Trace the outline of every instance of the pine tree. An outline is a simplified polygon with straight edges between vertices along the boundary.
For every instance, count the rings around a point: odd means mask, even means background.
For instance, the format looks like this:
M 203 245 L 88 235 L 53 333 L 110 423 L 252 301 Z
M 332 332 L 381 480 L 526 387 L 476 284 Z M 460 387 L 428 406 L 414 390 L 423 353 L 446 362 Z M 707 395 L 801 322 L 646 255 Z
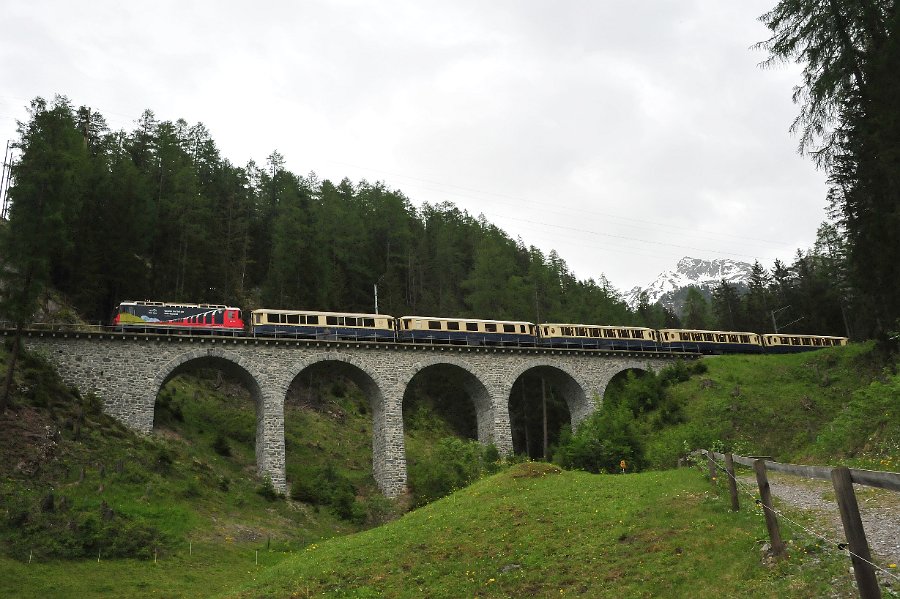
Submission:
M 0 411 L 7 406 L 19 349 L 22 328 L 31 322 L 38 296 L 51 282 L 53 266 L 64 254 L 71 239 L 66 218 L 80 202 L 83 192 L 80 174 L 86 151 L 83 140 L 78 131 L 71 106 L 66 98 L 58 96 L 49 106 L 41 97 L 31 101 L 29 122 L 19 124 L 20 139 L 15 143 L 22 155 L 13 168 L 10 195 L 9 229 L 4 239 L 4 260 L 9 273 L 2 301 L 3 313 L 16 324 L 16 330 L 0 404 Z

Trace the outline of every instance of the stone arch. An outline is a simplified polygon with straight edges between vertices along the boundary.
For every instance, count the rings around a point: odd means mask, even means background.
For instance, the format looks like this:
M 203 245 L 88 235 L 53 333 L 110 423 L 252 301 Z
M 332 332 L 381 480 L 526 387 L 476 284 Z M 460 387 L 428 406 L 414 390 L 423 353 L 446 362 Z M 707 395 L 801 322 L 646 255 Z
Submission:
M 607 373 L 607 375 L 597 382 L 597 391 L 602 402 L 605 397 L 607 390 L 612 382 L 626 376 L 628 372 L 638 372 L 642 373 L 655 372 L 665 365 L 669 363 L 668 361 L 661 362 L 651 362 L 627 361 L 616 364 L 614 368 Z
M 593 412 L 596 407 L 591 391 L 591 386 L 571 368 L 559 361 L 553 361 L 537 359 L 531 359 L 524 362 L 511 370 L 506 382 L 507 412 L 513 386 L 518 379 L 529 370 L 538 369 L 547 369 L 548 372 L 555 373 L 554 382 L 559 388 L 562 393 L 568 407 L 573 427 Z
M 493 399 L 496 395 L 485 383 L 471 364 L 462 359 L 446 355 L 425 358 L 414 363 L 400 379 L 399 386 L 402 390 L 404 395 L 410 384 L 417 375 L 430 368 L 448 367 L 462 374 L 460 381 L 463 388 L 475 406 L 476 416 L 476 427 L 478 441 L 484 444 L 493 443 L 499 447 L 502 443 L 497 430 L 497 402 Z
M 373 476 L 381 491 L 388 497 L 394 497 L 405 491 L 406 477 L 402 418 L 400 402 L 402 395 L 398 398 L 396 393 L 392 393 L 380 374 L 370 363 L 346 352 L 331 351 L 304 358 L 291 364 L 287 370 L 287 376 L 278 385 L 278 392 L 283 401 L 292 383 L 308 369 L 318 364 L 335 363 L 345 364 L 350 378 L 357 384 L 369 400 L 372 412 L 373 424 L 372 455 Z
M 283 397 L 272 393 L 271 389 L 260 384 L 263 377 L 239 353 L 213 347 L 194 349 L 180 354 L 161 367 L 155 376 L 149 390 L 152 395 L 149 399 L 150 411 L 150 428 L 152 428 L 153 407 L 160 389 L 172 378 L 186 368 L 189 364 L 206 362 L 216 366 L 237 377 L 248 389 L 254 401 L 256 410 L 256 432 L 255 451 L 258 475 L 269 477 L 274 487 L 282 492 L 286 490 L 284 450 Z

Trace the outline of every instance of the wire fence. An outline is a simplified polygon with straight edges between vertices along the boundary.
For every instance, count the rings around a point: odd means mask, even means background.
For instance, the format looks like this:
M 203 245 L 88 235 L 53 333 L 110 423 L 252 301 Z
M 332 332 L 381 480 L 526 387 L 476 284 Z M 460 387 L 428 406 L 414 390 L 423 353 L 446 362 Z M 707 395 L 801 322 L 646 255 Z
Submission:
M 784 522 L 803 535 L 823 544 L 826 548 L 847 553 L 854 565 L 853 571 L 861 597 L 865 599 L 881 598 L 881 593 L 875 572 L 880 573 L 885 580 L 895 584 L 900 583 L 900 575 L 873 560 L 865 536 L 852 483 L 900 492 L 900 477 L 899 473 L 849 469 L 844 467 L 834 468 L 780 463 L 769 460 L 699 450 L 699 454 L 707 456 L 711 478 L 715 484 L 718 471 L 725 472 L 732 498 L 732 510 L 738 510 L 738 494 L 749 497 L 761 508 L 766 518 L 773 554 L 779 555 L 785 552 L 777 522 Z M 820 531 L 815 530 L 790 517 L 772 504 L 766 469 L 783 472 L 808 478 L 832 480 L 847 540 L 840 541 Z M 757 476 L 758 490 L 737 479 L 734 470 L 734 463 L 754 467 Z

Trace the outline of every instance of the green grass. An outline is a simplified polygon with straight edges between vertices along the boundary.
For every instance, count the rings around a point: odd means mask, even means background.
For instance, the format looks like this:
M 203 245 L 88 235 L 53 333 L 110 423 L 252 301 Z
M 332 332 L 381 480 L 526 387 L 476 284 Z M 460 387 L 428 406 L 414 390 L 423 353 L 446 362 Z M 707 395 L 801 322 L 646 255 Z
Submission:
M 875 353 L 872 344 L 852 344 L 843 348 L 834 348 L 803 354 L 754 356 L 733 355 L 703 359 L 709 370 L 669 389 L 671 399 L 682 406 L 684 422 L 658 430 L 646 428 L 648 461 L 655 468 L 671 468 L 688 450 L 704 447 L 724 448 L 740 454 L 770 455 L 780 460 L 810 463 L 837 463 L 882 469 L 900 463 L 900 403 L 895 400 L 900 384 L 896 373 L 896 364 Z
M 28 598 L 173 597 L 204 597 L 232 591 L 255 579 L 262 572 L 285 559 L 290 554 L 285 550 L 267 550 L 264 543 L 251 544 L 235 542 L 219 543 L 194 543 L 190 545 L 186 542 L 175 550 L 169 550 L 154 562 L 153 557 L 142 559 L 103 559 L 34 561 L 29 563 L 0 556 L 0 597 Z
M 236 596 L 244 597 L 521 597 L 525 596 L 712 597 L 816 597 L 836 591 L 838 597 L 850 592 L 843 556 L 792 550 L 789 558 L 773 566 L 763 566 L 759 549 L 766 534 L 762 518 L 753 507 L 734 514 L 697 471 L 688 469 L 621 476 L 565 472 L 548 465 L 526 463 L 481 481 L 468 488 L 415 511 L 390 524 L 358 534 L 314 544 L 263 573 Z

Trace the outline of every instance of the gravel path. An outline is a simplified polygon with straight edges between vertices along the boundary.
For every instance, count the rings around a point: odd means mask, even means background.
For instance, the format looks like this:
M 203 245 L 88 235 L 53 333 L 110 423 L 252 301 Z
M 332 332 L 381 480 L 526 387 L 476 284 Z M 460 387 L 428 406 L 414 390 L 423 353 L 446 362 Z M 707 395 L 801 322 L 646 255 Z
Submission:
M 891 572 L 896 576 L 900 576 L 900 567 L 888 568 L 889 564 L 900 564 L 900 493 L 854 485 L 866 536 L 873 555 L 873 562 Z M 837 542 L 843 542 L 845 538 L 832 486 L 828 481 L 803 478 L 769 471 L 768 476 L 772 493 L 783 504 L 814 512 L 816 516 L 816 523 L 806 526 L 828 539 Z M 738 475 L 738 480 L 749 487 L 748 491 L 758 494 L 755 477 Z

